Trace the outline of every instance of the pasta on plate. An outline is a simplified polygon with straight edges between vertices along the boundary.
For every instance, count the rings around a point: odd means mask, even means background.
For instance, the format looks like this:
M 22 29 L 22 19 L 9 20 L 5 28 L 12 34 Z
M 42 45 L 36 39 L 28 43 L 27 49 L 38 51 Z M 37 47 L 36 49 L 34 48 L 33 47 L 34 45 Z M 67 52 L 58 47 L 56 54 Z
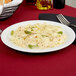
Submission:
M 24 48 L 35 49 L 40 49 L 53 48 L 58 46 L 62 44 L 66 41 L 66 35 L 63 31 L 63 30 L 60 26 L 56 26 L 49 24 L 45 23 L 41 24 L 39 23 L 35 23 L 37 24 L 29 24 L 25 26 L 21 26 L 16 29 L 17 30 L 12 30 L 10 34 L 11 34 L 10 41 L 17 46 Z

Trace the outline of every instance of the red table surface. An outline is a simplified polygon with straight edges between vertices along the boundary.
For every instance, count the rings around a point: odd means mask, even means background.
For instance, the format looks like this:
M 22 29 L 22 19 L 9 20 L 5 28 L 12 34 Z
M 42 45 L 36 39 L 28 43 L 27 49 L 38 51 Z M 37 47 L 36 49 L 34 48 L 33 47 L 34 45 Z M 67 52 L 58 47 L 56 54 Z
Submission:
M 0 76 L 76 76 L 76 45 L 71 44 L 71 45 L 66 48 L 55 52 L 44 54 L 30 54 L 26 53 L 18 52 L 8 47 L 2 43 L 1 38 L 0 41 Z M 31 20 L 38 20 L 38 17 L 40 13 L 53 13 L 58 14 L 62 13 L 64 15 L 75 17 L 76 17 L 76 9 L 68 6 L 64 6 L 66 7 L 63 9 L 54 9 L 46 11 L 42 11 L 35 9 L 37 8 L 33 6 L 29 6 L 25 5 L 25 2 L 23 2 L 16 11 L 11 17 L 3 21 L 0 21 L 0 29 L 1 27 L 4 31 L 4 29 L 12 24 L 14 24 L 22 21 Z

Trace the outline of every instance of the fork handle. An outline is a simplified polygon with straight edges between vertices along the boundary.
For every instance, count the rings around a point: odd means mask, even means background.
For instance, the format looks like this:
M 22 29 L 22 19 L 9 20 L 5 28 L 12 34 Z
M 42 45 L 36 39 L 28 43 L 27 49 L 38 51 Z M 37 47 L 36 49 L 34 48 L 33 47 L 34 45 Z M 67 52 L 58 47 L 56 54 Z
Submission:
M 72 24 L 71 25 L 71 26 L 76 27 L 76 25 Z

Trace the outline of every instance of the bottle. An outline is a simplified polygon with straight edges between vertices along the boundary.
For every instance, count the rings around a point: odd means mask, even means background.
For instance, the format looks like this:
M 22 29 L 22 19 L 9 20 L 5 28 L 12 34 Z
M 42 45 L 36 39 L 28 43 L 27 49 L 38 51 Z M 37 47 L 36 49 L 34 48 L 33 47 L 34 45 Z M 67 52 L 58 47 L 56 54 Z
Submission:
M 51 1 L 52 0 L 37 0 L 36 3 L 37 9 L 42 10 L 47 10 L 52 8 Z
M 53 0 L 53 8 L 60 9 L 64 8 L 65 4 L 65 0 Z

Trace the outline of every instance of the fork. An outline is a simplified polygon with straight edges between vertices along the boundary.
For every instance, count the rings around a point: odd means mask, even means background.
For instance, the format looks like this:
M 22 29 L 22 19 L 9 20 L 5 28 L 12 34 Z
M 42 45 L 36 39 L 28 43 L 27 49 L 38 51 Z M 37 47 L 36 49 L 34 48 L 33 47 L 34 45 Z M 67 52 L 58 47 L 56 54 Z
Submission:
M 60 14 L 56 16 L 61 23 L 67 25 L 67 26 L 71 26 L 76 27 L 76 25 L 72 24 L 61 14 Z

